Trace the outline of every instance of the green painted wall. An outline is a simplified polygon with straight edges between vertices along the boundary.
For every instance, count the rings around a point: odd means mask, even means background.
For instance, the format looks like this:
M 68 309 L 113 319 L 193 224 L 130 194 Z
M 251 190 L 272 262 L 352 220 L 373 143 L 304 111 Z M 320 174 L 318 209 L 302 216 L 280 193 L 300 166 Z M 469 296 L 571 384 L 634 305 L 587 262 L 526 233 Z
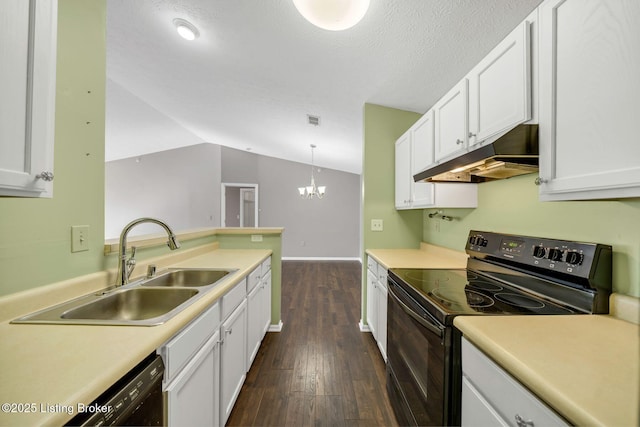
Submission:
M 457 218 L 452 222 L 430 219 L 426 215 L 430 210 L 424 210 L 424 225 L 423 239 L 427 242 L 463 251 L 469 230 L 473 229 L 508 233 L 610 244 L 613 248 L 613 288 L 615 292 L 640 297 L 640 199 L 623 199 L 616 201 L 588 201 L 542 202 L 538 201 L 538 188 L 533 184 L 537 175 L 531 174 L 506 180 L 479 184 L 479 204 L 477 209 L 444 209 L 445 214 Z M 440 222 L 440 232 L 436 228 L 436 222 Z
M 0 198 L 0 296 L 103 269 L 104 221 L 104 153 L 106 59 L 106 0 L 59 0 L 54 166 L 54 195 L 53 199 Z M 89 225 L 89 252 L 70 253 L 71 225 Z
M 272 249 L 272 262 L 271 266 L 272 278 L 272 296 L 271 319 L 271 325 L 277 325 L 281 319 L 281 285 L 282 265 L 281 261 L 282 257 L 282 235 L 264 234 L 262 242 L 251 242 L 251 235 L 238 235 L 232 234 L 226 235 L 222 234 L 217 236 L 218 241 L 221 249 Z
M 422 237 L 422 212 L 418 210 L 396 211 L 395 206 L 395 141 L 420 118 L 421 114 L 365 103 L 363 123 L 364 129 L 362 187 L 362 227 L 363 249 L 398 248 L 418 248 Z M 362 275 L 362 321 L 366 320 L 366 262 L 363 262 Z M 383 219 L 383 232 L 371 232 L 370 227 L 371 219 Z M 364 252 L 361 259 L 366 260 Z

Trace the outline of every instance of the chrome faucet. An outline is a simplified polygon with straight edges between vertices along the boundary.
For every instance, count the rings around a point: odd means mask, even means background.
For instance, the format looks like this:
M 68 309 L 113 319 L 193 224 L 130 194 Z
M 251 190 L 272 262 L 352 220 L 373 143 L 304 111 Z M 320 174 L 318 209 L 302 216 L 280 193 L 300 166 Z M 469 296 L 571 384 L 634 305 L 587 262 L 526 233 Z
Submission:
M 132 246 L 130 259 L 127 259 L 126 249 L 127 245 L 127 235 L 132 228 L 139 224 L 148 222 L 157 224 L 163 227 L 167 233 L 168 237 L 167 245 L 172 250 L 180 249 L 180 244 L 170 227 L 162 221 L 152 218 L 144 217 L 135 220 L 126 225 L 121 233 L 119 241 L 119 264 L 115 287 L 122 286 L 129 282 L 129 278 L 136 264 L 135 257 L 136 248 Z

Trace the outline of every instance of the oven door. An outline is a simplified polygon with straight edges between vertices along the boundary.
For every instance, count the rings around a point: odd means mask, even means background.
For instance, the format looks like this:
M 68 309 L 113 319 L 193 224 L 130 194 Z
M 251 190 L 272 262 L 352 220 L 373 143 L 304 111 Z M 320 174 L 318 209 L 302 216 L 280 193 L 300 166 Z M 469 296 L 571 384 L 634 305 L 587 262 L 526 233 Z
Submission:
M 388 337 L 387 388 L 399 425 L 448 425 L 454 422 L 449 413 L 447 393 L 449 389 L 450 332 L 417 303 L 411 296 L 389 278 L 388 319 Z

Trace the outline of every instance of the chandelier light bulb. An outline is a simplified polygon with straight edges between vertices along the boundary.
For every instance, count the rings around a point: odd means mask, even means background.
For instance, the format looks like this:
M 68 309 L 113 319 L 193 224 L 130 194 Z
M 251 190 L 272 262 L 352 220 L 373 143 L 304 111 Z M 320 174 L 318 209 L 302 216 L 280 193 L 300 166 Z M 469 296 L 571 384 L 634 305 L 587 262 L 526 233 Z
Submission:
M 370 4 L 370 0 L 293 0 L 294 5 L 300 14 L 306 19 L 314 25 L 320 28 L 332 31 L 338 31 L 345 30 L 354 26 L 365 16 Z

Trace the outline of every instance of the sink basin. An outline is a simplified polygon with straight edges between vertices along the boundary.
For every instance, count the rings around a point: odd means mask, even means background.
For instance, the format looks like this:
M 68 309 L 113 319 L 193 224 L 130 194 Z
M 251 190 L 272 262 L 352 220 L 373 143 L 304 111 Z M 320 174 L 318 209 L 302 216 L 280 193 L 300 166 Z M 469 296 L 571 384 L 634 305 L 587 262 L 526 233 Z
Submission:
M 108 320 L 115 321 L 145 320 L 161 316 L 169 312 L 194 296 L 198 294 L 199 290 L 189 289 L 164 289 L 142 288 L 133 288 L 115 291 L 96 300 L 66 311 L 59 317 L 66 319 Z
M 199 287 L 212 285 L 222 279 L 234 270 L 210 269 L 170 269 L 167 273 L 145 280 L 140 286 L 147 287 L 151 286 L 156 287 Z
M 164 273 L 152 278 L 138 280 L 116 289 L 110 288 L 104 292 L 86 295 L 30 314 L 14 320 L 10 323 L 65 324 L 144 326 L 159 325 L 167 321 L 216 288 L 216 284 L 229 274 L 237 271 L 237 269 L 170 269 Z

